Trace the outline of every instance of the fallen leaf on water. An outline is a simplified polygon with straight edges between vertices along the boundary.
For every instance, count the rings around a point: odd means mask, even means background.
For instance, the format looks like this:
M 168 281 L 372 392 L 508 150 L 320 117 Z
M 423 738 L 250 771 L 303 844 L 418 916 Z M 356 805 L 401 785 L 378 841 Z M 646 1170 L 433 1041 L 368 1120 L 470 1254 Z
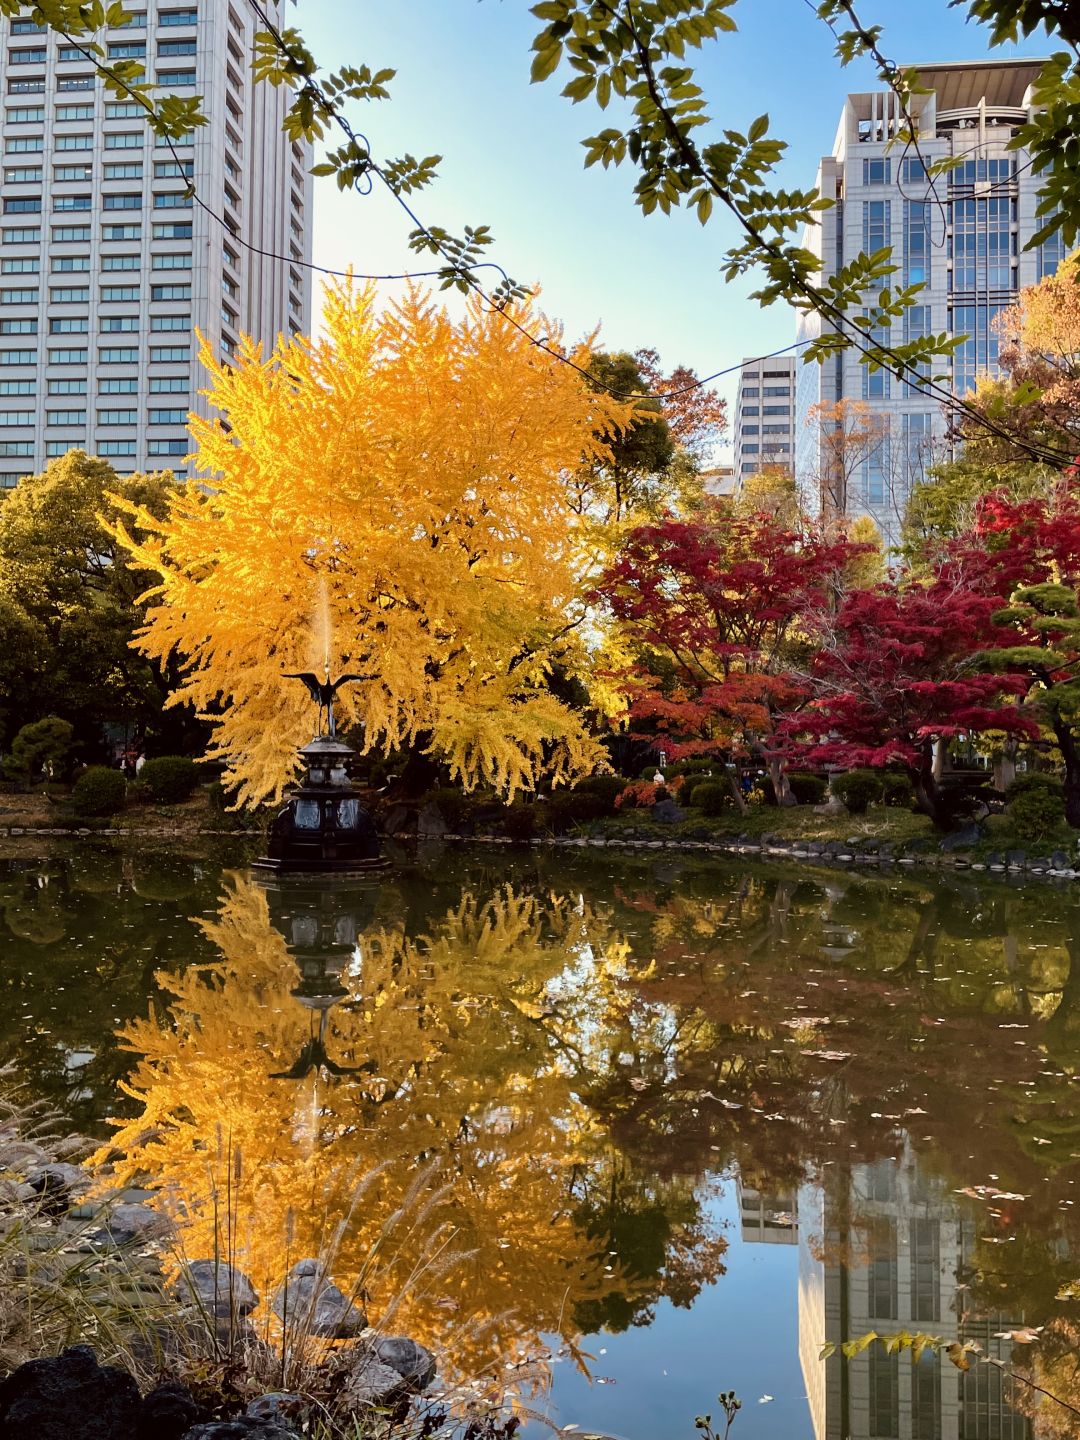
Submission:
M 758 1404 L 766 1404 L 771 1402 L 774 1398 L 773 1396 L 766 1394 L 759 1398 Z
M 630 1088 L 636 1091 L 642 1091 L 648 1088 L 648 1082 L 640 1077 L 632 1077 L 629 1081 Z
M 851 1052 L 846 1052 L 835 1050 L 805 1050 L 800 1053 L 810 1057 L 819 1058 L 829 1061 L 843 1061 L 851 1057 Z
M 1048 1145 L 1052 1143 L 1052 1141 L 1048 1139 L 1036 1136 L 1031 1137 L 1033 1143 L 1040 1145 Z

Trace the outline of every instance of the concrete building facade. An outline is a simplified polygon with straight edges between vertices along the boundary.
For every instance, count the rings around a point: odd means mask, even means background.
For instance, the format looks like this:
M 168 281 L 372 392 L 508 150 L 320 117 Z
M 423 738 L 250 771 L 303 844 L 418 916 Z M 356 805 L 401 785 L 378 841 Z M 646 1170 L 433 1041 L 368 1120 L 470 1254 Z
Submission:
M 792 356 L 778 356 L 773 358 L 744 360 L 741 370 L 735 410 L 734 463 L 736 487 L 740 489 L 746 477 L 769 465 L 781 465 L 791 470 L 794 466 L 796 359 Z
M 272 348 L 277 336 L 310 329 L 311 180 L 309 150 L 281 134 L 286 92 L 251 80 L 252 38 L 261 23 L 250 0 L 131 0 L 129 23 L 96 36 L 109 60 L 136 59 L 163 92 L 198 95 L 208 122 L 171 151 L 146 126 L 141 105 L 108 94 L 79 48 L 19 15 L 0 20 L 0 59 L 5 87 L 0 115 L 0 486 L 10 486 L 74 446 L 99 455 L 121 472 L 170 468 L 185 475 L 188 412 L 206 413 L 195 328 L 227 359 L 247 333 Z M 264 0 L 269 19 L 282 21 L 285 0 Z M 200 208 L 187 191 L 191 185 L 213 215 Z
M 1065 252 L 1059 236 L 1030 251 L 1023 247 L 1042 222 L 1035 219 L 1039 187 L 1023 151 L 1009 151 L 1006 144 L 1031 112 L 1031 87 L 1042 65 L 1037 59 L 919 66 L 919 84 L 929 92 L 912 100 L 919 147 L 896 139 L 904 124 L 896 96 L 890 90 L 848 95 L 831 155 L 822 158 L 816 182 L 822 194 L 836 203 L 805 236 L 806 246 L 821 257 L 826 278 L 858 254 L 890 246 L 899 269 L 893 284 L 926 286 L 897 334 L 875 336 L 881 343 L 946 332 L 967 337 L 951 361 L 934 366 L 958 395 L 970 391 L 979 372 L 995 372 L 998 344 L 992 320 L 1024 287 L 1053 272 Z M 853 470 L 844 485 L 850 515 L 871 515 L 889 541 L 896 539 L 908 492 L 940 448 L 945 429 L 939 398 L 859 363 L 858 353 L 850 349 L 823 365 L 798 365 L 795 472 L 806 503 L 816 508 L 837 447 L 826 444 L 811 411 L 844 399 L 866 405 L 880 421 L 880 443 L 867 436 L 848 448 Z M 956 169 L 930 180 L 924 166 L 948 156 L 960 162 Z M 822 322 L 814 315 L 800 319 L 800 341 L 820 334 Z

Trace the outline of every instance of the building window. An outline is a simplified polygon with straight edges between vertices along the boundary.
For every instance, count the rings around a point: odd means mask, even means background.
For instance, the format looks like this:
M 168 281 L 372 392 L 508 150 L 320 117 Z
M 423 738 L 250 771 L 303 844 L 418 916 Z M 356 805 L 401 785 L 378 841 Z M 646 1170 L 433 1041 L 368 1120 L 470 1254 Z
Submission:
M 900 1435 L 899 1406 L 899 1377 L 898 1354 L 889 1353 L 881 1346 L 873 1346 L 869 1358 L 869 1436 L 875 1439 Z
M 150 319 L 150 330 L 155 332 L 174 331 L 189 331 L 191 327 L 191 315 L 153 315 Z
M 40 184 L 42 179 L 42 166 L 23 166 L 21 167 L 5 167 L 3 174 L 4 184 Z
M 126 315 L 128 316 L 114 316 L 100 317 L 100 333 L 136 332 L 141 328 L 138 316 Z
M 37 304 L 39 297 L 39 292 L 37 288 L 13 288 L 0 290 L 0 304 L 8 305 L 13 304 Z
M 5 198 L 3 202 L 3 213 L 8 214 L 31 213 L 40 213 L 42 206 L 41 197 L 19 197 L 17 198 Z
M 930 278 L 930 227 L 932 220 L 930 202 L 925 200 L 904 202 L 904 247 L 905 283 L 913 285 L 928 282 Z
M 152 255 L 152 269 L 159 270 L 183 270 L 190 269 L 192 263 L 190 253 L 161 253 Z
M 136 452 L 136 441 L 132 439 L 122 439 L 112 440 L 106 439 L 97 442 L 97 449 L 99 454 L 104 457 L 121 456 L 134 456 Z
M 891 202 L 886 200 L 863 201 L 863 251 L 868 254 L 872 254 L 889 245 L 891 232 Z
M 14 427 L 20 427 L 33 424 L 35 414 L 34 410 L 6 411 L 0 410 L 0 425 L 7 428 Z
M 108 56 L 109 60 L 118 59 L 144 59 L 146 55 L 146 42 L 113 42 L 108 45 Z
M 40 64 L 45 62 L 47 55 L 47 49 L 44 45 L 35 47 L 15 48 L 9 50 L 7 60 L 9 65 Z
M 53 208 L 54 212 L 75 211 L 88 211 L 91 207 L 91 195 L 59 195 L 54 197 Z M 38 204 L 40 209 L 40 200 Z
M 174 439 L 150 439 L 147 446 L 148 454 L 154 456 L 186 455 L 190 447 L 190 442 L 182 438 Z
M 7 457 L 29 457 L 33 455 L 34 448 L 33 441 L 6 441 L 0 442 L 0 455 Z
M 178 191 L 176 192 L 163 192 L 155 193 L 153 200 L 154 208 L 192 208 L 192 197 L 184 192 Z
M 790 414 L 790 405 L 764 405 L 762 413 L 766 416 L 785 416 Z
M 67 164 L 54 166 L 53 173 L 54 182 L 84 182 L 91 181 L 93 177 L 93 168 L 91 164 Z
M 889 437 L 885 435 L 865 461 L 865 498 L 868 506 L 879 507 L 885 504 L 888 490 Z
M 153 408 L 148 411 L 148 420 L 151 425 L 183 425 L 187 423 L 188 412 L 186 408 L 159 409 Z
M 168 27 L 193 25 L 197 23 L 198 13 L 197 9 L 193 7 L 159 11 L 158 18 L 159 27 Z
M 154 178 L 189 178 L 193 177 L 194 165 L 193 160 L 186 160 L 178 162 L 174 160 L 154 162 Z
M 159 57 L 183 56 L 196 55 L 197 43 L 194 37 L 190 39 L 159 41 L 157 47 L 157 53 Z
M 105 104 L 105 115 L 107 119 L 141 118 L 145 115 L 145 108 L 136 102 L 111 102 Z
M 950 314 L 950 330 L 953 335 L 963 335 L 963 339 L 953 354 L 953 386 L 955 393 L 962 396 L 975 388 L 976 377 L 982 373 L 996 373 L 999 338 L 993 327 L 993 321 L 1004 305 L 988 304 L 952 306 Z
M 151 377 L 149 383 L 149 392 L 157 394 L 187 393 L 189 386 L 188 376 L 169 376 Z
M 83 58 L 81 50 L 76 45 L 62 45 L 58 47 L 56 57 L 58 62 L 62 63 L 77 62 Z
M 98 354 L 100 364 L 133 364 L 138 362 L 139 352 L 137 347 L 100 347 Z
M 98 409 L 97 414 L 97 425 L 110 427 L 121 426 L 132 426 L 137 424 L 138 412 L 133 409 Z
M 43 151 L 44 141 L 43 136 L 9 136 L 5 143 L 5 153 L 35 153 Z
M 52 238 L 54 243 L 87 242 L 91 239 L 90 226 L 60 226 L 52 228 Z
M 51 425 L 84 425 L 86 420 L 86 410 L 48 410 L 46 414 L 46 424 Z
M 117 377 L 99 379 L 98 388 L 100 394 L 138 394 L 138 379 L 134 377 Z
M 94 89 L 95 77 L 92 73 L 88 75 L 61 77 L 57 82 L 56 88 L 58 92 L 86 91 Z
M 90 120 L 94 120 L 94 104 L 88 104 L 62 105 L 57 107 L 55 111 L 55 118 L 58 122 L 65 123 Z
M 124 163 L 106 163 L 103 168 L 103 180 L 138 179 L 143 178 L 143 167 L 141 162 L 126 162 Z
M 38 331 L 38 322 L 36 318 L 30 319 L 0 319 L 0 335 L 36 335 Z
M 82 445 L 83 436 L 55 440 L 47 439 L 45 448 L 46 458 L 59 458 L 65 455 L 71 449 Z
M 37 352 L 33 350 L 19 349 L 5 349 L 0 351 L 0 365 L 9 366 L 33 365 L 37 363 Z
M 93 147 L 92 135 L 73 134 L 71 135 L 59 135 L 55 136 L 54 144 L 57 151 L 90 151 Z
M 131 210 L 140 209 L 142 205 L 142 194 L 137 192 L 109 194 L 103 196 L 103 209 L 108 210 Z
M 49 320 L 49 334 L 87 333 L 89 326 L 88 317 L 82 316 L 75 317 L 54 317 Z
M 44 77 L 22 80 L 9 79 L 7 86 L 7 93 L 19 95 L 44 93 L 45 87 Z
M 54 287 L 50 289 L 50 303 L 89 303 L 89 286 L 80 287 Z
M 41 234 L 40 228 L 36 227 L 11 227 L 3 230 L 3 244 L 39 243 Z
M 76 349 L 49 349 L 48 354 L 48 364 L 53 365 L 82 365 L 87 363 L 88 357 L 88 351 L 84 348 Z
M 192 235 L 192 222 L 181 222 L 179 223 L 157 224 L 153 225 L 153 238 L 157 240 L 190 239 Z
M 165 70 L 157 69 L 156 74 L 156 85 L 173 89 L 191 87 L 196 84 L 196 69 L 187 69 Z
M 1040 280 L 1055 273 L 1065 256 L 1066 252 L 1062 231 L 1059 229 L 1037 248 L 1038 265 L 1038 276 Z M 1059 211 L 1055 210 L 1039 217 L 1043 224 Z
M 888 158 L 863 159 L 863 186 L 887 185 L 891 183 L 891 163 Z
M 141 256 L 136 253 L 128 254 L 113 254 L 102 256 L 101 261 L 101 270 L 106 271 L 135 271 L 141 269 Z
M 85 395 L 87 388 L 87 383 L 85 379 L 74 378 L 70 379 L 58 378 L 53 377 L 48 380 L 48 395 Z
M 102 238 L 106 241 L 116 241 L 139 240 L 141 236 L 141 224 L 122 224 L 120 225 L 104 225 L 102 229 Z
M 36 257 L 23 257 L 5 257 L 0 263 L 0 273 L 6 274 L 17 273 L 37 273 L 40 268 L 40 260 Z
M 9 396 L 36 396 L 36 381 L 31 379 L 6 380 L 0 378 L 0 395 Z
M 42 123 L 44 119 L 44 107 L 13 107 L 5 111 L 5 120 L 8 125 Z
M 191 300 L 191 284 L 159 284 L 151 287 L 151 301 L 159 301 Z
M 104 140 L 104 150 L 142 149 L 143 144 L 143 132 L 113 132 L 105 135 Z
M 136 285 L 107 285 L 101 287 L 101 300 L 105 303 L 111 303 L 133 301 L 138 301 L 140 297 L 140 287 Z

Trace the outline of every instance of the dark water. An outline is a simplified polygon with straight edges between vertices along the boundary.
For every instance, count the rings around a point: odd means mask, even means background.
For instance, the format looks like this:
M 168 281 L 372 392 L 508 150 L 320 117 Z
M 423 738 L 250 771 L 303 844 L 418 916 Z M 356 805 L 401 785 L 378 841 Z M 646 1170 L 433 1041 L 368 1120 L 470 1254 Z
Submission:
M 338 1279 L 363 1285 L 371 1317 L 438 1346 L 459 1374 L 493 1389 L 510 1381 L 527 1404 L 561 1425 L 638 1440 L 680 1440 L 723 1388 L 742 1396 L 733 1440 L 1060 1436 L 1075 1434 L 1079 1419 L 982 1359 L 996 1359 L 1080 1408 L 1080 898 L 1075 891 L 806 872 L 714 861 L 430 852 L 374 889 L 258 886 L 241 864 L 90 849 L 52 860 L 0 861 L 0 1052 L 35 1091 L 114 1146 L 124 1176 L 147 1179 L 188 1216 L 188 1253 L 209 1252 L 224 1209 L 242 1262 L 261 1291 L 281 1277 L 282 1256 L 332 1251 Z M 876 1343 L 849 1363 L 819 1350 L 871 1330 L 920 1332 L 981 1345 L 966 1373 L 928 1349 L 917 1363 Z

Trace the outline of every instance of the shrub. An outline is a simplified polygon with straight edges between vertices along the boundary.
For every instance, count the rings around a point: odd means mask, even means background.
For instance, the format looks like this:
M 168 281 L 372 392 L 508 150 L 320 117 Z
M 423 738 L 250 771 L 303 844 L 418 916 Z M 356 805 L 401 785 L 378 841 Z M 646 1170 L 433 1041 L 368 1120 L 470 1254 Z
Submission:
M 423 798 L 422 805 L 433 803 L 437 805 L 450 831 L 459 835 L 470 811 L 470 799 L 459 789 L 448 786 L 430 790 Z
M 507 836 L 516 843 L 526 843 L 532 839 L 535 833 L 537 822 L 537 808 L 535 804 L 528 804 L 518 801 L 507 807 L 503 817 L 503 824 Z
M 601 813 L 605 815 L 614 815 L 618 798 L 627 782 L 619 776 L 609 775 L 595 775 L 587 777 L 579 782 L 571 794 L 595 796 L 602 801 L 605 807 Z
M 693 790 L 693 805 L 706 815 L 711 816 L 719 815 L 723 810 L 733 805 L 734 801 L 728 783 L 712 780 L 705 780 L 696 784 Z
M 73 729 L 71 723 L 54 716 L 50 716 L 23 726 L 13 738 L 10 755 L 5 759 L 3 769 L 5 774 L 15 779 L 28 779 L 43 770 L 48 777 L 62 769 L 70 751 Z
M 146 761 L 138 775 L 138 780 L 145 786 L 153 802 L 164 804 L 178 803 L 189 798 L 198 785 L 199 775 L 196 763 L 188 757 L 176 756 L 164 756 Z
M 881 795 L 883 803 L 889 807 L 910 809 L 914 802 L 914 791 L 910 778 L 904 772 L 885 770 L 880 773 Z
M 578 790 L 554 793 L 544 804 L 542 814 L 544 822 L 553 833 L 561 833 L 574 825 L 603 818 L 614 813 L 615 801 L 608 802 L 604 796 Z
M 882 781 L 880 772 L 867 768 L 860 768 L 833 777 L 831 784 L 832 793 L 838 797 L 851 814 L 864 814 L 871 803 L 880 800 L 882 793 Z
M 792 772 L 787 775 L 788 784 L 795 799 L 799 804 L 813 805 L 820 804 L 825 800 L 827 789 L 827 780 L 822 776 L 806 772 Z
M 616 809 L 621 810 L 632 808 L 647 808 L 666 795 L 666 788 L 655 784 L 648 780 L 640 780 L 627 784 L 620 793 L 615 802 Z
M 1039 842 L 1053 834 L 1064 822 L 1064 787 L 1062 781 L 1050 773 L 1034 771 L 1017 775 L 1006 789 L 1006 816 L 1012 830 L 1019 839 L 1030 842 Z
M 80 777 L 73 788 L 72 797 L 75 811 L 78 815 L 90 817 L 110 816 L 119 812 L 123 807 L 126 795 L 126 780 L 119 770 L 103 766 L 95 766 L 87 769 Z

